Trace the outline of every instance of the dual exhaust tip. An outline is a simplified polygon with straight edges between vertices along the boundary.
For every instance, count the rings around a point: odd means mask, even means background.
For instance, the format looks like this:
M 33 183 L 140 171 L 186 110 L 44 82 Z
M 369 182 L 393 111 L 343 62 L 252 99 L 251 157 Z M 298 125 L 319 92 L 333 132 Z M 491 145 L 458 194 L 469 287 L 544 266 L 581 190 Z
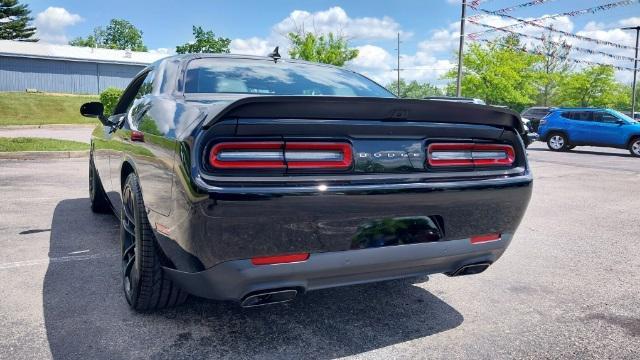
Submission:
M 456 276 L 471 275 L 480 273 L 487 269 L 491 264 L 490 262 L 479 263 L 466 265 L 450 273 L 446 273 L 446 275 L 451 276 Z
M 246 296 L 242 301 L 240 305 L 244 308 L 248 308 L 274 304 L 287 302 L 295 299 L 299 291 L 298 289 L 280 289 L 278 290 L 267 290 L 256 292 Z M 451 273 L 447 273 L 448 276 L 459 276 L 477 274 L 482 272 L 488 268 L 491 264 L 491 262 L 485 262 L 481 263 L 471 264 L 463 266 Z
M 262 291 L 251 294 L 247 296 L 241 301 L 241 305 L 243 308 L 247 308 L 268 305 L 287 302 L 292 300 L 296 297 L 298 293 L 298 289 L 282 289 L 280 290 L 270 290 Z

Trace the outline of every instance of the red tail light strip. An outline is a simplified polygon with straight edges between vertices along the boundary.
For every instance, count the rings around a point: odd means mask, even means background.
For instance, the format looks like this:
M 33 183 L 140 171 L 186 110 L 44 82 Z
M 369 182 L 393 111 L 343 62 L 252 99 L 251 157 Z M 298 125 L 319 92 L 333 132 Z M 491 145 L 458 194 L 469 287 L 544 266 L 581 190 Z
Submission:
M 284 157 L 282 153 L 283 142 L 230 142 L 216 144 L 211 150 L 209 160 L 210 164 L 216 168 L 223 169 L 285 169 Z
M 286 263 L 300 262 L 305 261 L 309 258 L 310 254 L 308 253 L 296 253 L 298 254 L 293 254 L 273 256 L 257 257 L 251 259 L 251 263 L 254 265 L 270 265 Z
M 473 236 L 470 238 L 470 242 L 473 244 L 485 243 L 490 242 L 497 241 L 501 240 L 501 234 L 497 233 L 493 233 L 495 234 L 489 234 Z
M 427 150 L 428 156 L 428 164 L 435 167 L 446 166 L 452 167 L 457 166 L 509 166 L 513 164 L 515 160 L 515 153 L 513 147 L 509 145 L 497 144 L 448 143 L 435 143 L 429 145 Z
M 210 164 L 219 169 L 328 169 L 341 170 L 350 168 L 353 161 L 351 145 L 347 143 L 301 142 L 262 142 L 227 142 L 217 144 L 212 148 L 209 157 Z

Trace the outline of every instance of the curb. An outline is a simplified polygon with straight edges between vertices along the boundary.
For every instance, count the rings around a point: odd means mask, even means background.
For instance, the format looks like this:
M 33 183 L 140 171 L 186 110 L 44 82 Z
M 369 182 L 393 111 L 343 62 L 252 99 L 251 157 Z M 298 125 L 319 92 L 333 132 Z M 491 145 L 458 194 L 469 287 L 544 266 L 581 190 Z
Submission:
M 0 152 L 0 159 L 27 160 L 50 159 L 58 159 L 79 158 L 88 157 L 89 153 L 89 149 L 84 151 L 33 151 L 11 152 Z
M 89 123 L 87 124 L 43 124 L 39 125 L 35 124 L 27 125 L 1 125 L 0 130 L 10 130 L 31 129 L 38 129 L 42 128 L 44 129 L 49 128 L 53 129 L 82 128 L 94 128 L 99 123 Z

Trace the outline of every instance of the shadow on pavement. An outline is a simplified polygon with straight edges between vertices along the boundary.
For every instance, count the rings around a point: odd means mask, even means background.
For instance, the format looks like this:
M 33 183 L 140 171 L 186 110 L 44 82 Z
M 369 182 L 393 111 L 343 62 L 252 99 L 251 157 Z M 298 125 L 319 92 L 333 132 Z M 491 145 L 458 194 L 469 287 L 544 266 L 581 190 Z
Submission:
M 51 262 L 45 275 L 43 295 L 45 325 L 51 351 L 55 359 L 180 358 L 245 358 L 249 357 L 286 358 L 331 358 L 356 354 L 431 335 L 457 327 L 463 322 L 463 315 L 437 297 L 408 281 L 397 281 L 312 292 L 291 303 L 255 309 L 243 309 L 234 304 L 192 298 L 183 306 L 150 314 L 138 314 L 128 308 L 121 289 L 117 239 L 118 223 L 112 216 L 91 214 L 88 199 L 63 200 L 57 205 L 52 220 L 49 257 L 69 259 L 70 253 L 85 251 L 70 260 Z

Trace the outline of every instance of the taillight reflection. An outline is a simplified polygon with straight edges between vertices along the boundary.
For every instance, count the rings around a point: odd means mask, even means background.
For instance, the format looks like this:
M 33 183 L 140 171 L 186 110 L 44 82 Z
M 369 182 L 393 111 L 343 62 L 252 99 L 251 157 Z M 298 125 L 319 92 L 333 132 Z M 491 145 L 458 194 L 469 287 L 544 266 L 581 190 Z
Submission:
M 479 166 L 511 166 L 515 160 L 515 153 L 512 146 L 501 144 L 485 144 L 463 143 L 435 143 L 429 145 L 427 149 L 427 159 L 429 165 L 434 167 Z
M 322 169 L 344 170 L 351 167 L 353 160 L 351 146 L 347 143 L 310 142 L 226 142 L 217 144 L 212 148 L 209 157 L 209 163 L 214 167 L 220 169 Z

